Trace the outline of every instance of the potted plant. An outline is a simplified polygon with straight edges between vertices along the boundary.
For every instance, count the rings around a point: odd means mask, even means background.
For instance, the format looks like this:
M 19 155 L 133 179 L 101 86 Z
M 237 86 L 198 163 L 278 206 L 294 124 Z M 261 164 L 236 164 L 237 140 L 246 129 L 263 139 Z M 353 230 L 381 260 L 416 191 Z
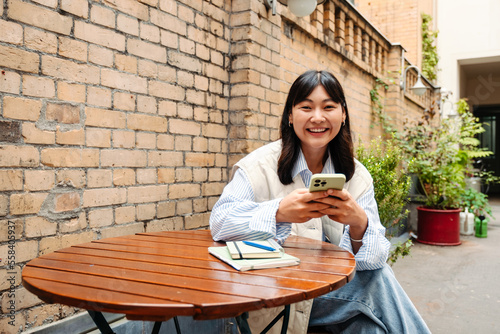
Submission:
M 487 226 L 488 220 L 487 215 L 492 217 L 492 213 L 491 208 L 488 201 L 488 196 L 485 194 L 469 188 L 470 189 L 466 189 L 462 196 L 461 207 L 465 209 L 473 215 L 473 222 L 467 221 L 468 225 L 470 224 L 472 226 L 464 226 L 463 230 L 465 231 L 467 228 L 467 235 L 472 235 L 475 224 L 476 236 L 483 238 L 487 237 Z
M 474 172 L 472 167 L 474 159 L 485 157 L 493 153 L 479 147 L 480 143 L 476 136 L 485 130 L 470 111 L 466 100 L 462 99 L 457 102 L 457 117 L 443 119 L 439 124 L 434 121 L 431 112 L 426 113 L 420 122 L 410 125 L 405 124 L 404 131 L 399 137 L 400 143 L 409 160 L 408 171 L 417 175 L 425 200 L 424 206 L 418 207 L 418 241 L 425 243 L 439 245 L 460 245 L 460 217 L 462 197 L 466 190 L 466 177 L 470 177 Z
M 465 164 L 459 149 L 459 135 L 456 122 L 452 119 L 444 119 L 438 124 L 433 124 L 432 114 L 428 113 L 417 124 L 405 124 L 403 133 L 399 136 L 399 140 L 408 161 L 408 172 L 415 174 L 419 180 L 420 188 L 425 196 L 425 204 L 417 208 L 418 216 L 418 234 L 417 241 L 434 245 L 460 245 L 460 227 L 459 223 L 460 199 L 465 187 Z
M 411 178 L 406 174 L 402 168 L 402 153 L 400 149 L 393 139 L 383 140 L 380 137 L 371 141 L 370 145 L 366 147 L 360 142 L 357 151 L 357 158 L 368 170 L 373 178 L 375 197 L 378 206 L 379 216 L 382 224 L 386 229 L 386 235 L 389 240 L 394 237 L 399 235 L 405 228 L 404 222 L 408 214 L 408 210 L 405 207 L 409 200 L 409 194 L 411 183 Z M 403 257 L 409 254 L 412 243 L 411 239 L 406 241 L 407 242 L 394 244 L 391 250 L 388 261 L 391 265 L 396 262 L 399 257 Z

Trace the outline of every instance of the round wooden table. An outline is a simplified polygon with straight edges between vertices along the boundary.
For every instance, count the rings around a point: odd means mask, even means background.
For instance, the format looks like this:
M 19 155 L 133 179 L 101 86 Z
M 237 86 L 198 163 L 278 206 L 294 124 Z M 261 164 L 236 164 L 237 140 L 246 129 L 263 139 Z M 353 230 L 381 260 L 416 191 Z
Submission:
M 77 245 L 44 255 L 29 262 L 22 272 L 23 286 L 47 303 L 60 303 L 98 312 L 123 313 L 129 320 L 165 321 L 176 316 L 193 316 L 196 320 L 234 317 L 248 311 L 285 305 L 319 296 L 341 287 L 353 278 L 355 271 L 354 257 L 348 252 L 332 244 L 300 237 L 289 237 L 284 246 L 286 252 L 301 259 L 300 265 L 288 267 L 239 272 L 208 253 L 207 247 L 225 245 L 213 241 L 208 230 L 191 231 L 171 231 L 139 234 L 105 239 Z

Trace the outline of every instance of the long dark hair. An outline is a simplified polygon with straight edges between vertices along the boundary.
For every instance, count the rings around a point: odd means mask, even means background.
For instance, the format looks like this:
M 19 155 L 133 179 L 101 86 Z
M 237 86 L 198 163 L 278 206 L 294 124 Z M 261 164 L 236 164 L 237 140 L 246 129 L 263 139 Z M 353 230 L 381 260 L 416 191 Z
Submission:
M 278 161 L 278 175 L 282 184 L 287 185 L 293 183 L 292 174 L 292 169 L 299 155 L 301 143 L 293 128 L 289 123 L 289 117 L 292 111 L 292 107 L 305 100 L 318 85 L 323 86 L 328 94 L 334 102 L 341 104 L 345 115 L 345 121 L 336 137 L 329 142 L 328 148 L 336 173 L 344 173 L 347 181 L 351 179 L 355 168 L 353 149 L 353 145 L 350 128 L 349 114 L 344 94 L 342 87 L 334 75 L 326 71 L 320 71 L 310 70 L 299 76 L 292 85 L 289 92 L 284 109 L 281 121 L 280 133 L 282 141 L 282 150 L 281 155 Z

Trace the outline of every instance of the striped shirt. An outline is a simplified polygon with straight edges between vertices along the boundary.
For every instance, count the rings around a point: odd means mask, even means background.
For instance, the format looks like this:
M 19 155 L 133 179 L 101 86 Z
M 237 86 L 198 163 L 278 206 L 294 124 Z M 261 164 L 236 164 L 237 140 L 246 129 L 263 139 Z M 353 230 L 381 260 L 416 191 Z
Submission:
M 210 219 L 210 226 L 214 240 L 222 240 L 261 239 L 274 238 L 282 244 L 291 233 L 291 223 L 276 223 L 276 214 L 282 197 L 268 201 L 256 202 L 252 188 L 245 173 L 242 169 L 237 169 L 232 180 L 224 189 L 220 198 L 213 208 Z M 377 205 L 374 196 L 373 186 L 363 195 L 356 202 L 364 209 L 368 217 L 368 226 L 363 237 L 363 243 L 355 256 L 357 270 L 374 270 L 382 267 L 387 260 L 390 243 L 385 237 L 385 229 L 380 222 Z M 299 174 L 307 188 L 313 175 L 308 168 L 303 154 L 301 153 L 292 171 L 292 178 Z M 353 253 L 352 246 L 350 241 L 349 226 L 346 225 L 339 246 Z M 324 166 L 322 173 L 334 173 L 334 167 L 329 157 Z

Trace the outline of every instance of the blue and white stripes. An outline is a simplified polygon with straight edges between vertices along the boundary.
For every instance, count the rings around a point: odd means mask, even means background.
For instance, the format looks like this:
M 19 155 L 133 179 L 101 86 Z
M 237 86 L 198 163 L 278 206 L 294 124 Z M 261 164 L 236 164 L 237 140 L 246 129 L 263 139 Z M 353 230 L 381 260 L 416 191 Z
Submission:
M 255 197 L 251 185 L 242 169 L 237 169 L 232 180 L 225 188 L 219 200 L 213 208 L 210 220 L 210 226 L 214 240 L 231 240 L 275 238 L 282 244 L 289 235 L 291 230 L 291 223 L 276 223 L 276 214 L 282 197 L 259 203 L 255 202 Z M 381 268 L 386 262 L 390 246 L 390 242 L 384 237 L 385 229 L 380 223 L 377 206 L 374 196 L 373 186 L 363 195 L 356 202 L 364 209 L 368 217 L 369 224 L 363 238 L 363 244 L 355 256 L 357 263 L 357 270 L 371 270 Z M 292 177 L 300 173 L 306 187 L 310 184 L 312 174 L 307 167 L 305 159 L 302 152 L 292 172 Z M 353 253 L 349 232 L 349 226 L 346 227 L 339 246 Z M 330 159 L 324 165 L 323 173 L 333 173 L 334 169 Z
M 250 184 L 242 170 L 238 168 L 232 180 L 225 188 L 219 200 L 212 209 L 212 213 L 210 219 L 210 226 L 214 240 L 227 240 L 258 239 L 275 238 L 282 244 L 291 232 L 291 223 L 276 223 L 276 213 L 278 209 L 281 198 L 276 199 L 260 203 L 255 202 L 253 191 Z

